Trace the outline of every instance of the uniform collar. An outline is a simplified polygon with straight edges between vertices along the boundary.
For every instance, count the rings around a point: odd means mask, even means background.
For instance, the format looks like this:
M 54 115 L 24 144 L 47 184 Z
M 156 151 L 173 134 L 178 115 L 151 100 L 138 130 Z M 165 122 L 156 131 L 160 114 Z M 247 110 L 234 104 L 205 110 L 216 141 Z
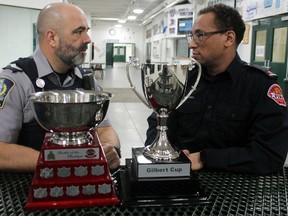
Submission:
M 43 77 L 52 73 L 53 73 L 53 69 L 51 67 L 49 63 L 39 46 L 37 46 L 37 47 L 33 54 L 33 57 L 37 67 L 39 77 Z M 80 71 L 76 66 L 74 69 L 74 70 L 75 75 L 82 79 L 82 75 Z
M 212 81 L 216 79 L 216 80 L 225 78 L 223 77 L 230 78 L 233 82 L 236 81 L 239 76 L 241 72 L 241 67 L 238 66 L 246 63 L 242 61 L 237 53 L 236 53 L 235 57 L 225 71 L 222 72 L 215 76 L 212 76 L 207 73 L 207 70 L 204 66 L 203 69 L 203 77 L 208 80 Z
M 242 66 L 240 66 L 246 64 L 246 62 L 242 61 L 237 52 L 235 57 L 231 63 L 227 68 L 226 70 L 230 75 L 233 82 L 234 82 L 239 79 L 237 78 L 239 77 L 241 72 L 242 72 Z

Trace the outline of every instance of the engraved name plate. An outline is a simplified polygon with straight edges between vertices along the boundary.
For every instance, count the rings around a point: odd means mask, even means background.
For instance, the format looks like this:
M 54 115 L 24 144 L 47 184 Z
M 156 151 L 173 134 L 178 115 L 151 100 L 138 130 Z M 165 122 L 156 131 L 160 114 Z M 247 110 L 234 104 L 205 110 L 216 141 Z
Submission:
M 46 161 L 50 161 L 69 160 L 84 160 L 99 159 L 100 157 L 99 148 L 70 148 L 72 149 L 66 148 L 62 148 L 64 149 L 48 149 L 44 151 L 44 160 Z
M 143 148 L 132 148 L 132 153 L 134 162 L 133 162 L 136 170 L 135 170 L 138 178 L 177 178 L 190 177 L 191 173 L 191 164 L 189 160 L 180 160 L 168 162 L 159 162 L 155 163 L 155 161 L 146 158 L 143 154 Z

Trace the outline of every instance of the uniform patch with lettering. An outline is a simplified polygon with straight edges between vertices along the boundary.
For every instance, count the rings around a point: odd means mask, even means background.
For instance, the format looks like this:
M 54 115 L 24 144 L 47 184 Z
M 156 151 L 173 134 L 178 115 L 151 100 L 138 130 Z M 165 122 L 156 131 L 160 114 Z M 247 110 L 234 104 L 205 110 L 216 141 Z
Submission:
M 273 84 L 269 89 L 267 93 L 268 97 L 269 97 L 275 101 L 278 105 L 286 107 L 286 102 L 283 95 L 281 87 L 277 84 Z
M 0 78 L 0 108 L 3 108 L 5 103 L 6 98 L 8 95 L 10 91 L 11 91 L 15 84 L 14 81 L 10 80 L 9 78 L 1 77 Z

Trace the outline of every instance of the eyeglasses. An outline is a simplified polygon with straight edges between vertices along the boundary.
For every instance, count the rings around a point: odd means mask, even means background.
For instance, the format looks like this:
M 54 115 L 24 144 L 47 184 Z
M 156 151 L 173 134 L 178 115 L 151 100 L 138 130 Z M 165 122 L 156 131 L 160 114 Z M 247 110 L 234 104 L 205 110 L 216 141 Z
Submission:
M 230 30 L 228 28 L 227 30 L 223 30 L 210 32 L 197 32 L 193 34 L 190 34 L 186 35 L 187 40 L 189 44 L 193 41 L 192 40 L 193 38 L 195 42 L 198 43 L 202 41 L 204 36 L 206 36 L 216 34 L 224 33 Z

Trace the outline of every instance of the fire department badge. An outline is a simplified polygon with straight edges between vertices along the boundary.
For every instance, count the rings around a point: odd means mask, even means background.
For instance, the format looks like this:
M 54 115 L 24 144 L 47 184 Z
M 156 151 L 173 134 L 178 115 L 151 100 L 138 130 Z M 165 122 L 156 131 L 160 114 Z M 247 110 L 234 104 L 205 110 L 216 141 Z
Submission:
M 0 77 L 0 108 L 3 108 L 4 106 L 5 100 L 7 96 L 14 86 L 15 85 L 14 81 L 11 80 L 11 79 L 4 77 Z
M 273 100 L 279 105 L 285 107 L 286 107 L 286 102 L 283 95 L 281 87 L 277 84 L 272 84 L 267 93 L 267 96 L 271 98 Z

